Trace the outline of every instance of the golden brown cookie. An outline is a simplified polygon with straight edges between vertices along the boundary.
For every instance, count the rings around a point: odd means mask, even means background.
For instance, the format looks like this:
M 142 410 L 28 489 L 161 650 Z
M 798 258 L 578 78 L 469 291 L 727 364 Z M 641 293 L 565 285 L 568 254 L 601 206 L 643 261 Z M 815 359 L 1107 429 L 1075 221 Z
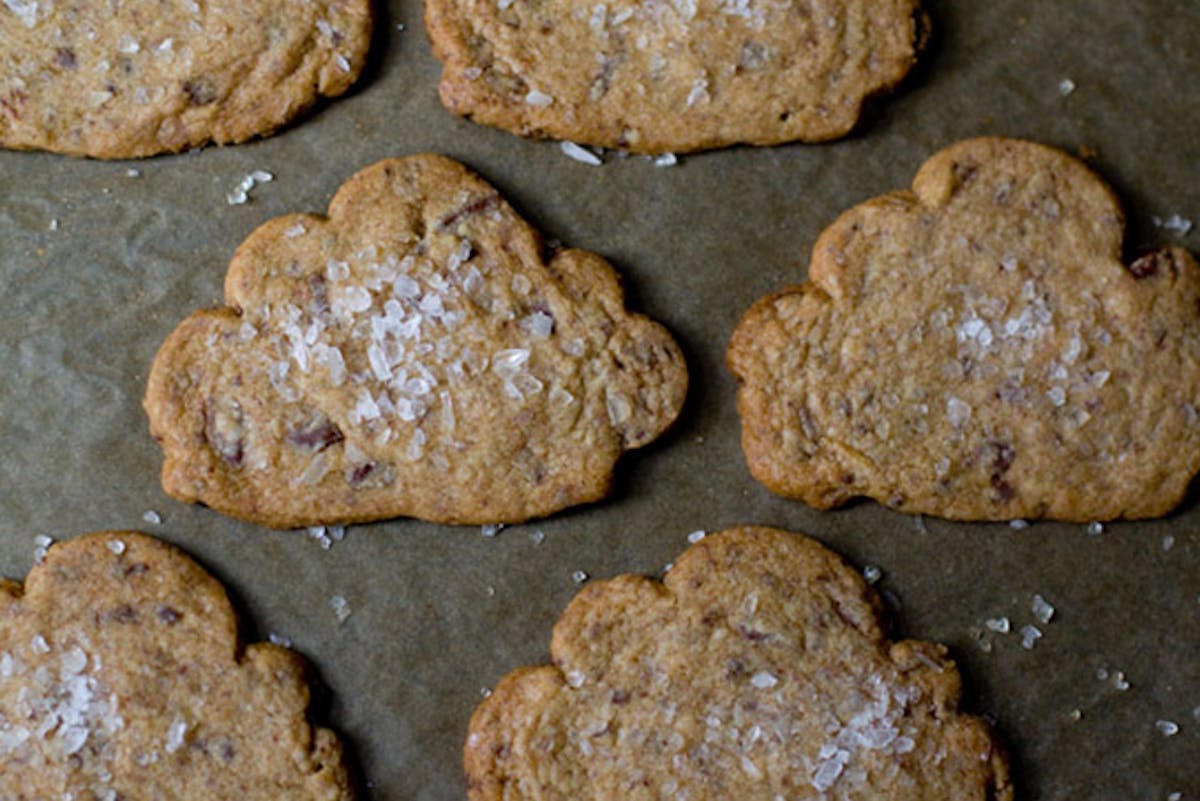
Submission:
M 286 648 L 261 643 L 239 647 L 235 617 L 222 586 L 183 553 L 150 537 L 132 532 L 106 532 L 55 544 L 24 585 L 0 581 L 0 799 L 203 799 L 348 801 L 352 797 L 338 742 L 332 732 L 311 726 L 304 714 L 310 698 L 301 659 Z
M 1200 464 L 1200 267 L 1184 250 L 1169 248 L 1148 254 L 1125 266 L 1122 261 L 1123 215 L 1110 189 L 1080 162 L 1060 151 L 1027 142 L 988 138 L 960 142 L 934 156 L 919 170 L 912 191 L 882 196 L 850 210 L 822 234 L 814 249 L 808 283 L 757 302 L 738 325 L 728 352 L 728 365 L 738 378 L 743 447 L 753 475 L 775 492 L 827 509 L 857 496 L 871 497 L 901 510 L 961 519 L 1049 518 L 1080 521 L 1159 516 L 1178 505 Z
M 865 99 L 893 88 L 910 71 L 925 37 L 927 22 L 916 0 L 807 0 L 793 4 L 759 0 L 673 0 L 597 2 L 508 0 L 427 0 L 424 16 L 435 54 L 445 65 L 439 89 L 443 104 L 454 113 L 524 135 L 551 137 L 641 153 L 683 152 L 743 143 L 766 145 L 798 140 L 821 141 L 842 137 L 854 127 Z
M 112 3 L 77 0 L 4 0 L 0 5 L 0 146 L 15 149 L 38 149 L 99 158 L 131 158 L 173 152 L 211 142 L 228 145 L 272 132 L 309 108 L 318 98 L 340 95 L 354 82 L 363 67 L 371 36 L 372 20 L 369 0 L 164 0 Z
M 607 492 L 616 460 L 623 451 L 650 443 L 675 419 L 683 402 L 688 374 L 678 347 L 663 327 L 625 310 L 616 272 L 599 256 L 573 249 L 545 258 L 539 237 L 490 186 L 453 160 L 428 155 L 383 161 L 356 174 L 335 195 L 328 218 L 296 214 L 264 224 L 237 250 L 226 279 L 227 308 L 194 313 L 169 338 L 154 361 L 145 400 L 152 430 L 164 448 L 163 486 L 178 499 L 203 502 L 224 513 L 278 527 L 354 522 L 404 516 L 454 523 L 516 522 L 601 498 Z
M 554 665 L 521 669 L 504 678 L 472 717 L 464 753 L 470 800 L 599 799 L 846 799 L 1010 801 L 1007 761 L 982 720 L 959 713 L 960 677 L 943 646 L 913 641 L 890 643 L 881 628 L 879 599 L 860 577 L 836 555 L 810 539 L 775 529 L 744 527 L 709 536 L 687 550 L 661 582 L 629 575 L 585 586 L 555 626 L 551 648 Z

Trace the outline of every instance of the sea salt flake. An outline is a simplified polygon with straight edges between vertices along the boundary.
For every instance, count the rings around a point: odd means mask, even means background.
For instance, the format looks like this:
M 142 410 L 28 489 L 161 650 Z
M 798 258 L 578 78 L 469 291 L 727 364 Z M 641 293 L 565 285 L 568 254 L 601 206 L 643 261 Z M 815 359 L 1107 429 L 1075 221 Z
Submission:
M 481 527 L 481 534 L 485 537 L 496 537 L 500 531 L 504 528 L 504 524 L 486 524 Z
M 1179 725 L 1174 721 L 1163 719 L 1161 719 L 1156 721 L 1155 725 L 1161 734 L 1167 737 L 1174 736 L 1179 733 L 1180 729 Z
M 586 676 L 581 671 L 573 670 L 566 673 L 565 678 L 567 685 L 573 688 L 578 688 L 583 685 Z
M 335 62 L 342 71 L 347 73 L 351 71 L 351 65 L 348 59 L 343 54 L 338 54 L 335 58 Z
M 293 644 L 292 638 L 272 632 L 267 636 L 270 643 L 287 648 L 291 648 Z
M 1009 522 L 1010 529 L 1019 530 L 1023 530 L 1030 527 L 1030 523 L 1023 519 L 1015 519 Z
M 707 535 L 706 531 L 702 530 L 696 530 L 687 535 L 688 543 L 695 544 L 704 539 Z
M 1093 521 L 1087 525 L 1087 532 L 1089 535 L 1096 536 L 1102 534 L 1105 529 L 1104 524 L 1098 521 Z
M 1177 212 L 1165 220 L 1154 216 L 1153 221 L 1155 225 L 1180 236 L 1186 236 L 1192 228 L 1193 224 L 1191 220 L 1182 218 Z
M 1162 540 L 1162 549 L 1164 552 L 1169 551 L 1174 547 L 1176 541 L 1174 535 L 1165 535 Z
M 350 606 L 346 598 L 341 595 L 336 595 L 330 598 L 329 603 L 339 625 L 343 624 L 352 614 Z
M 653 162 L 655 167 L 668 167 L 675 166 L 680 162 L 674 153 L 664 153 L 654 158 Z
M 963 427 L 969 420 L 972 413 L 972 409 L 970 405 L 955 396 L 948 396 L 946 404 L 947 418 L 953 427 Z
M 1075 82 L 1069 78 L 1063 78 L 1060 82 L 1058 88 L 1060 94 L 1065 97 L 1073 93 L 1076 88 Z
M 875 565 L 866 565 L 863 569 L 863 575 L 868 584 L 871 585 L 878 583 L 882 577 L 882 572 L 881 568 Z
M 1008 634 L 1011 630 L 1011 623 L 1009 618 L 1003 616 L 998 618 L 992 618 L 985 621 L 985 625 L 988 630 L 999 633 Z
M 759 671 L 752 676 L 751 680 L 751 684 L 758 689 L 769 689 L 778 684 L 778 678 L 774 675 L 766 671 Z
M 554 102 L 554 98 L 550 95 L 536 89 L 531 89 L 526 95 L 524 99 L 526 104 L 538 108 L 544 108 L 549 106 Z
M 126 544 L 121 540 L 115 539 L 105 543 L 109 551 L 116 555 L 120 555 L 124 553 L 126 549 Z
M 171 725 L 168 730 L 164 750 L 168 753 L 174 753 L 183 745 L 188 724 L 181 719 L 176 719 Z
M 567 141 L 563 141 L 560 146 L 561 150 L 563 154 L 576 161 L 592 166 L 601 166 L 603 163 L 602 159 L 594 153 L 573 142 Z
M 1055 613 L 1055 608 L 1049 603 L 1045 599 L 1041 594 L 1035 594 L 1032 596 L 1031 607 L 1032 611 L 1036 619 L 1043 624 L 1049 624 Z
M 585 571 L 580 569 L 572 572 L 571 576 L 572 582 L 578 585 L 582 584 L 589 579 L 589 574 Z
M 1020 630 L 1022 647 L 1028 650 L 1032 650 L 1037 640 L 1043 637 L 1042 632 L 1036 627 L 1032 625 L 1025 625 Z
M 27 28 L 33 28 L 37 25 L 38 3 L 36 0 L 4 0 L 5 5 L 10 9 Z

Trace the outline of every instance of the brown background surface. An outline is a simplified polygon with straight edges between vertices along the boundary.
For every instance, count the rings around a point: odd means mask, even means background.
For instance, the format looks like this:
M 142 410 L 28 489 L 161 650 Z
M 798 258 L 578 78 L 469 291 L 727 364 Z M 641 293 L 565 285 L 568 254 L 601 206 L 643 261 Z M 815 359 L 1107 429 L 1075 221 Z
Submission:
M 892 99 L 875 107 L 851 139 L 830 145 L 731 150 L 687 157 L 674 169 L 609 154 L 600 169 L 569 161 L 554 143 L 533 143 L 449 117 L 436 102 L 437 65 L 431 56 L 416 1 L 394 0 L 381 13 L 373 65 L 356 91 L 265 142 L 130 163 L 85 162 L 46 154 L 0 153 L 0 575 L 22 578 L 32 562 L 36 533 L 62 538 L 102 528 L 139 528 L 181 545 L 226 583 L 252 639 L 285 634 L 312 662 L 330 694 L 319 715 L 343 735 L 371 799 L 464 798 L 458 749 L 482 689 L 516 666 L 546 660 L 551 625 L 576 589 L 570 574 L 655 573 L 685 547 L 687 532 L 751 521 L 812 533 L 859 565 L 877 564 L 898 634 L 947 642 L 966 675 L 968 708 L 994 717 L 1013 754 L 1020 794 L 1027 799 L 1154 799 L 1200 797 L 1200 506 L 1194 498 L 1168 520 L 1109 525 L 1099 537 L 1076 525 L 1039 523 L 1028 529 L 915 520 L 866 502 L 826 514 L 772 496 L 750 479 L 740 453 L 733 381 L 722 366 L 725 344 L 740 315 L 759 296 L 803 279 L 809 250 L 821 229 L 857 201 L 908 185 L 920 162 L 945 144 L 979 134 L 1015 135 L 1094 154 L 1093 163 L 1118 189 L 1129 214 L 1128 250 L 1174 242 L 1200 251 L 1200 230 L 1182 236 L 1153 224 L 1175 213 L 1200 223 L 1200 3 L 1012 0 L 931 1 L 937 36 L 919 71 Z M 622 271 L 634 306 L 667 324 L 685 347 L 694 379 L 687 409 L 670 437 L 623 460 L 612 499 L 486 538 L 477 530 L 403 521 L 351 528 L 345 541 L 326 552 L 302 533 L 270 531 L 168 500 L 158 487 L 159 454 L 140 407 L 146 372 L 160 341 L 192 309 L 219 303 L 225 267 L 236 245 L 258 224 L 281 213 L 323 210 L 339 183 L 378 158 L 430 150 L 459 158 L 491 180 L 549 238 L 604 254 Z M 991 635 L 990 653 L 976 640 L 986 619 L 1006 614 L 1016 627 L 1032 621 L 1030 595 L 1041 592 L 1058 611 L 1031 652 L 1014 635 Z M 276 174 L 244 206 L 225 201 L 243 175 L 259 168 Z M 354 614 L 339 627 L 328 601 L 345 595 Z M 1122 692 L 1096 675 L 1123 671 L 1132 687 Z M 1180 734 L 1166 738 L 1155 727 L 1159 718 L 1178 722 Z M 163 515 L 161 526 L 142 522 L 151 508 Z

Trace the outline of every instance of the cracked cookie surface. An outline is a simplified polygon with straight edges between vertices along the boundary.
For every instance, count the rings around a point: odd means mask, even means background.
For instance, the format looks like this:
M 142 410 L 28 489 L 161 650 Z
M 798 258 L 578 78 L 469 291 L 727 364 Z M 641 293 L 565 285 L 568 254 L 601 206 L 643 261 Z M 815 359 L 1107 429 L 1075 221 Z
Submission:
M 236 620 L 223 588 L 187 556 L 166 544 L 135 532 L 105 532 L 57 543 L 31 571 L 25 585 L 0 580 L 0 797 L 7 799 L 211 799 L 348 801 L 352 798 L 339 744 L 331 731 L 311 726 L 305 715 L 310 697 L 302 659 L 283 647 L 262 643 L 239 647 Z
M 1155 517 L 1179 504 L 1200 464 L 1200 267 L 1186 251 L 1168 247 L 1122 263 L 1123 215 L 1110 189 L 1081 162 L 1052 148 L 1016 140 L 985 138 L 960 142 L 935 155 L 919 171 L 912 190 L 883 196 L 850 210 L 821 235 L 814 249 L 808 283 L 761 300 L 748 311 L 733 336 L 727 362 L 738 379 L 743 446 L 752 474 L 773 491 L 825 509 L 864 495 L 903 511 L 961 519 L 1047 518 L 1078 521 Z
M 98 158 L 121 159 L 176 152 L 208 143 L 229 144 L 268 134 L 297 117 L 318 100 L 344 93 L 363 70 L 373 22 L 368 0 L 245 0 L 160 0 L 154 3 L 126 2 L 101 3 L 78 0 L 4 0 L 0 5 L 0 146 L 16 149 L 37 149 Z
M 523 135 L 544 136 L 641 153 L 685 152 L 742 143 L 764 145 L 795 141 L 822 141 L 845 136 L 858 120 L 864 99 L 894 88 L 910 70 L 926 36 L 927 22 L 915 0 L 679 0 L 532 3 L 519 0 L 431 0 L 425 4 L 426 24 L 436 55 L 445 65 L 439 91 L 444 105 L 454 113 Z
M 775 529 L 744 527 L 710 535 L 686 551 L 660 581 L 628 575 L 589 584 L 572 601 L 553 630 L 552 665 L 519 669 L 502 680 L 472 718 L 463 754 L 471 801 L 555 799 L 847 799 L 1012 801 L 1006 759 L 983 721 L 958 712 L 960 677 L 943 646 L 913 641 L 889 642 L 880 628 L 880 600 L 853 569 L 812 539 Z
M 684 398 L 688 374 L 678 347 L 664 327 L 625 309 L 617 275 L 604 259 L 581 250 L 563 250 L 546 259 L 539 237 L 490 186 L 455 161 L 428 155 L 382 161 L 351 178 L 334 197 L 328 218 L 309 215 L 282 216 L 260 227 L 236 252 L 226 279 L 226 308 L 194 313 L 171 334 L 155 359 L 144 402 L 152 432 L 164 447 L 163 486 L 173 497 L 202 502 L 226 514 L 278 527 L 357 522 L 403 516 L 453 523 L 517 522 L 604 497 L 620 453 L 652 442 L 677 417 Z

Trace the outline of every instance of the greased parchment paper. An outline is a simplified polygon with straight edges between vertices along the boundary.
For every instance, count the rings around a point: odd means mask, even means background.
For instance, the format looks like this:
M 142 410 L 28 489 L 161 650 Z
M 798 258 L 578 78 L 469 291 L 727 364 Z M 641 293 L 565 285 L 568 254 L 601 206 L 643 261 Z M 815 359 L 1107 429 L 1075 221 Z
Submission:
M 827 145 L 734 150 L 684 157 L 672 168 L 609 153 L 599 168 L 567 159 L 556 143 L 534 143 L 450 117 L 436 101 L 437 66 L 423 32 L 420 3 L 394 0 L 381 9 L 373 65 L 357 90 L 276 136 L 253 144 L 133 162 L 90 162 L 45 154 L 0 152 L 0 572 L 22 579 L 33 561 L 36 534 L 62 538 L 102 528 L 138 528 L 183 546 L 228 585 L 250 639 L 285 636 L 312 662 L 328 693 L 315 714 L 342 734 L 369 799 L 463 799 L 459 752 L 467 721 L 483 690 L 516 666 L 546 661 L 551 625 L 577 589 L 577 570 L 596 580 L 622 572 L 657 573 L 687 545 L 687 533 L 747 522 L 810 532 L 861 566 L 877 565 L 897 634 L 946 642 L 965 673 L 967 708 L 994 717 L 1012 752 L 1019 795 L 1028 799 L 1188 799 L 1200 793 L 1200 511 L 1194 498 L 1167 520 L 1107 524 L 1099 534 L 1077 524 L 971 525 L 902 516 L 867 501 L 829 514 L 774 497 L 750 479 L 740 452 L 734 382 L 723 366 L 724 348 L 739 317 L 756 298 L 802 279 L 818 232 L 844 210 L 874 195 L 907 187 L 923 159 L 957 139 L 984 134 L 1023 136 L 1084 154 L 1120 193 L 1129 217 L 1128 251 L 1160 243 L 1200 248 L 1200 185 L 1200 3 L 984 0 L 929 3 L 936 37 L 920 68 L 892 99 L 876 106 L 849 140 Z M 623 461 L 611 500 L 485 537 L 478 528 L 441 527 L 408 520 L 352 528 L 328 551 L 303 532 L 274 532 L 169 500 L 158 487 L 160 456 L 140 407 L 148 367 L 162 339 L 192 310 L 221 303 L 225 268 L 235 248 L 255 226 L 281 213 L 323 211 L 336 188 L 355 171 L 383 157 L 424 151 L 458 157 L 493 183 L 550 239 L 601 253 L 621 270 L 633 307 L 667 324 L 684 346 L 693 377 L 688 406 L 672 435 Z M 226 197 L 257 169 L 273 174 L 235 206 Z M 1035 593 L 1055 607 L 1052 620 L 1041 624 L 1031 608 Z M 1034 624 L 1044 635 L 1026 650 L 1017 629 Z M 344 597 L 350 616 L 340 623 L 330 599 Z M 1014 634 L 987 628 L 1007 617 Z

